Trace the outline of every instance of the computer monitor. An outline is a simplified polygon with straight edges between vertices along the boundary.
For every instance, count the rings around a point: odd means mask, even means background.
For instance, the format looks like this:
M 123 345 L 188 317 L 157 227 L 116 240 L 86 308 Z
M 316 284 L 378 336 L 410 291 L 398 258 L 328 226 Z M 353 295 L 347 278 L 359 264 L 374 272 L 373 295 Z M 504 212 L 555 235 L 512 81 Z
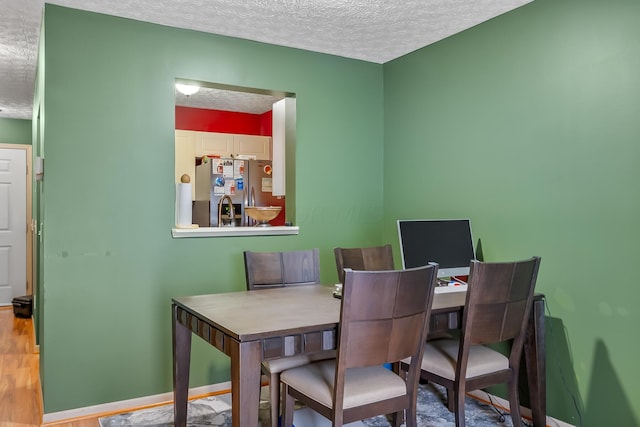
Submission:
M 430 262 L 437 262 L 439 266 L 438 277 L 464 276 L 469 274 L 470 261 L 475 258 L 470 219 L 445 219 L 441 220 L 397 220 L 401 252 L 402 264 L 403 268 L 413 268 L 426 265 Z

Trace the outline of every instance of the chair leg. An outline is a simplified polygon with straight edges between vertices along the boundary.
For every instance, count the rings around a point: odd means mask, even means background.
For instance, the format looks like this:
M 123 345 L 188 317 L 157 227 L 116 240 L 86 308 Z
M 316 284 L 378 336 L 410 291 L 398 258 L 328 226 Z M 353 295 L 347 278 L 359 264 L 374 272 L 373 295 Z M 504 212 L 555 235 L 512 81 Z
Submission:
M 403 419 L 403 413 L 402 411 L 400 412 L 396 412 L 392 414 L 392 421 L 391 425 L 394 427 L 401 427 Z
M 293 427 L 293 416 L 295 400 L 293 396 L 288 393 L 288 385 L 284 384 L 282 394 L 282 402 L 283 406 L 282 413 L 282 427 Z
M 520 406 L 518 390 L 518 384 L 516 379 L 508 385 L 508 389 L 510 405 L 510 411 L 512 422 L 514 427 L 521 427 L 522 423 L 520 410 Z
M 456 427 L 465 427 L 465 389 L 458 386 L 459 387 L 455 387 L 455 393 L 450 397 L 454 397 L 454 399 L 455 405 L 454 411 L 455 415 L 455 423 Z
M 447 407 L 450 412 L 455 412 L 455 403 L 456 395 L 453 388 L 448 388 L 447 386 L 446 391 L 446 399 Z
M 415 396 L 413 400 L 409 406 L 404 412 L 405 417 L 404 422 L 406 427 L 417 427 L 417 404 Z M 402 412 L 399 413 L 402 414 Z
M 270 394 L 270 407 L 271 427 L 278 427 L 278 421 L 280 413 L 280 389 L 281 387 L 278 373 L 271 373 L 269 382 Z

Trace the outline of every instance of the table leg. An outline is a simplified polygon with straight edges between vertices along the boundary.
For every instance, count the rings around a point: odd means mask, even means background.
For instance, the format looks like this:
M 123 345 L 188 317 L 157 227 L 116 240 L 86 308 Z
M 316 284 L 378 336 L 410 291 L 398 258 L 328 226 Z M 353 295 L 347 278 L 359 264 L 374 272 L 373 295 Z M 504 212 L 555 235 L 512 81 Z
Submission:
M 230 340 L 231 375 L 232 399 L 232 423 L 233 427 L 238 427 L 257 426 L 258 422 L 260 387 L 261 346 L 259 341 L 252 341 L 240 343 L 234 340 Z
M 527 375 L 530 393 L 530 402 L 534 427 L 546 427 L 546 368 L 545 355 L 546 349 L 545 345 L 544 298 L 535 298 L 533 304 L 524 345 L 524 349 Z
M 174 422 L 174 426 L 179 427 L 186 427 L 187 419 L 188 391 L 191 347 L 191 338 L 192 334 L 190 330 L 179 322 L 177 318 L 177 309 L 175 305 L 172 305 L 172 316 L 173 320 L 172 335 L 173 361 Z

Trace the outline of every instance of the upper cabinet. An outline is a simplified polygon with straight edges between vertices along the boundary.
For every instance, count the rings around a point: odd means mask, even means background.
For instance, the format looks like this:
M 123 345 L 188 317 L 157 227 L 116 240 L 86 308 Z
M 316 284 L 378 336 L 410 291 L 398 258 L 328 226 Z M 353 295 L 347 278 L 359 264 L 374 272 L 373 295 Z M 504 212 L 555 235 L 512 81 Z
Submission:
M 244 135 L 233 135 L 233 149 L 234 157 L 241 155 L 252 155 L 258 160 L 271 160 L 271 137 L 266 136 Z
M 194 153 L 197 158 L 205 155 L 225 157 L 237 157 L 242 155 L 253 156 L 258 160 L 271 160 L 271 137 L 265 136 L 243 135 L 209 132 L 191 131 L 176 131 L 179 132 L 189 132 L 194 134 L 195 151 Z
M 234 135 L 230 134 L 222 133 L 198 132 L 194 131 L 195 149 L 195 156 L 200 157 L 205 155 L 225 157 L 230 157 L 234 152 Z

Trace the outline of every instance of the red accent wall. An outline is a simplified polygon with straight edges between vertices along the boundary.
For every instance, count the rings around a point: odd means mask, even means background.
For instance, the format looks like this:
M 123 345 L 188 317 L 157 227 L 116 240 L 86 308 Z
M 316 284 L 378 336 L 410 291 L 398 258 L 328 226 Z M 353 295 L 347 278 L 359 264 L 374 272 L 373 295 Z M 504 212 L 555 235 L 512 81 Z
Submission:
M 261 122 L 260 128 L 262 133 L 259 135 L 266 136 L 272 136 L 272 111 L 268 111 L 260 115 L 260 124 Z
M 179 130 L 187 130 L 251 135 L 272 136 L 272 115 L 270 111 L 260 115 L 256 114 L 244 113 L 176 106 L 175 109 L 175 128 Z

